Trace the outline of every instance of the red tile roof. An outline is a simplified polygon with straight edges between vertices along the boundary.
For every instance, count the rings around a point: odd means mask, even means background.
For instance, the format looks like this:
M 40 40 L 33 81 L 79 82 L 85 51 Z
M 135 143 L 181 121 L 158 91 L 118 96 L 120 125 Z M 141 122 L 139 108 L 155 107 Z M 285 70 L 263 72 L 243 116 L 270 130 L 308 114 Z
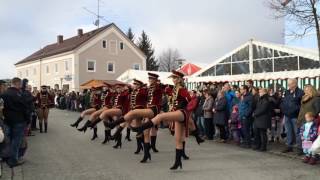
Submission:
M 30 62 L 43 58 L 51 56 L 70 51 L 75 49 L 93 37 L 111 26 L 116 24 L 111 23 L 107 25 L 89 32 L 85 33 L 81 36 L 75 36 L 68 39 L 63 40 L 62 44 L 57 43 L 51 44 L 46 46 L 38 51 L 37 51 L 24 59 L 16 63 L 15 65 L 17 65 L 25 63 Z

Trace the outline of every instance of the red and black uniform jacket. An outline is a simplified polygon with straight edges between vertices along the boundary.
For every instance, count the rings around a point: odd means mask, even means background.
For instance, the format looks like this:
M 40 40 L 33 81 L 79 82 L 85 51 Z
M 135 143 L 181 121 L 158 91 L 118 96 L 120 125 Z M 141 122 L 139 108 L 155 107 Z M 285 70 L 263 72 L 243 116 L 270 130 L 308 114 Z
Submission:
M 110 108 L 114 107 L 113 106 L 113 101 L 115 97 L 115 93 L 108 91 L 107 91 L 104 98 L 103 103 L 103 107 Z
M 130 95 L 130 108 L 131 110 L 138 109 L 144 109 L 146 106 L 148 98 L 148 89 L 145 87 L 140 87 L 142 88 L 132 90 L 131 94 Z
M 114 104 L 113 108 L 121 109 L 123 113 L 124 114 L 128 112 L 129 110 L 130 103 L 129 100 L 129 91 L 127 90 L 124 91 L 120 93 L 117 93 L 114 100 Z
M 102 105 L 101 96 L 102 95 L 97 94 L 93 94 L 91 97 L 90 104 L 91 102 L 91 108 L 100 109 L 101 105 Z
M 161 107 L 162 100 L 163 90 L 160 84 L 156 84 L 154 85 L 150 85 L 148 88 L 148 95 L 147 108 L 155 107 L 159 110 L 158 111 L 162 108 Z
M 45 109 L 46 108 L 50 108 L 54 107 L 54 97 L 52 96 L 47 92 L 39 92 L 36 97 L 36 106 L 37 108 L 41 108 Z

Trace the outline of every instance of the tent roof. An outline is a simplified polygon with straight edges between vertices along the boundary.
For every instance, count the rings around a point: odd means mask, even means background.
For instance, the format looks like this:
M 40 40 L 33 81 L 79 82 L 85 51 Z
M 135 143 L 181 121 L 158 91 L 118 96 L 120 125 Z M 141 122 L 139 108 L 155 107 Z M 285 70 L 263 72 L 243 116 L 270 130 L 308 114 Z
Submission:
M 94 88 L 106 86 L 106 84 L 112 85 L 117 84 L 124 84 L 123 82 L 116 80 L 99 80 L 93 79 L 91 80 L 90 80 L 86 82 L 81 85 L 80 86 L 81 89 L 90 89 L 94 87 Z
M 172 74 L 169 72 L 165 72 L 149 71 L 137 70 L 129 69 L 126 71 L 117 78 L 118 81 L 121 81 L 125 83 L 132 83 L 133 79 L 137 79 L 147 84 L 148 82 L 148 74 L 149 72 L 154 73 L 159 75 L 159 80 L 164 84 L 172 84 L 172 82 L 170 78 L 167 78 Z
M 241 50 L 247 47 L 251 44 L 253 45 L 262 47 L 275 50 L 281 52 L 287 53 L 290 55 L 302 57 L 314 60 L 319 60 L 318 53 L 318 51 L 313 49 L 302 48 L 285 45 L 279 44 L 260 41 L 254 40 L 252 39 L 237 48 L 228 53 L 214 61 L 210 64 L 204 68 L 192 75 L 192 77 L 196 77 L 203 78 L 205 77 L 199 77 L 200 75 L 229 57 L 237 53 Z M 272 78 L 274 78 L 270 75 L 274 73 L 277 74 L 282 74 L 279 72 L 272 72 L 268 73 L 259 73 L 261 74 L 265 74 L 264 77 L 268 79 Z M 208 76 L 212 78 L 215 77 L 219 78 L 222 76 Z M 243 77 L 246 76 L 249 76 L 249 74 L 240 75 Z M 228 76 L 233 76 L 235 79 L 235 76 L 241 76 L 239 75 L 230 75 Z M 316 74 L 316 71 L 310 71 L 313 72 Z M 254 73 L 255 77 L 258 74 Z M 308 74 L 309 77 L 312 74 Z M 270 77 L 267 77 L 267 75 L 270 76 Z M 253 76 L 253 74 L 250 75 Z
M 190 63 L 188 63 L 184 64 L 181 68 L 178 69 L 181 71 L 188 76 L 189 76 L 199 71 L 200 70 L 202 69 L 198 66 L 194 64 Z

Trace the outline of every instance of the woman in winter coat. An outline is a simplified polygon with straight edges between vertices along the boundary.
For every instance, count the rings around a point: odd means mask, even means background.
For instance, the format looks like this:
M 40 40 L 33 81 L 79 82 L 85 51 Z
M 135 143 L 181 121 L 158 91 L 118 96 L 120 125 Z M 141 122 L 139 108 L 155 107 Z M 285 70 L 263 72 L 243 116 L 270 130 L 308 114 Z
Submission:
M 227 114 L 228 112 L 227 101 L 225 97 L 225 93 L 223 91 L 219 91 L 215 102 L 213 108 L 214 118 L 214 122 L 215 124 L 218 128 L 220 132 L 220 136 L 221 142 L 226 142 L 226 128 L 225 128 L 227 124 Z
M 320 112 L 320 98 L 317 94 L 317 92 L 315 88 L 311 85 L 307 85 L 304 87 L 304 91 L 305 95 L 302 97 L 301 104 L 300 112 L 299 113 L 297 122 L 297 126 L 300 127 L 305 123 L 305 116 L 306 112 L 311 112 L 315 115 L 318 115 Z
M 208 139 L 209 140 L 213 140 L 213 137 L 215 133 L 214 129 L 213 118 L 212 108 L 214 100 L 211 94 L 206 90 L 204 92 L 206 98 L 204 103 L 203 106 L 204 116 L 205 128 L 205 132 Z
M 267 92 L 267 89 L 263 88 L 259 88 L 259 95 L 260 97 L 257 102 L 256 107 L 253 114 L 254 120 L 254 133 L 255 145 L 254 149 L 257 150 L 262 151 L 266 151 L 267 149 L 267 130 L 270 126 L 271 120 L 271 116 L 272 106 L 269 100 Z

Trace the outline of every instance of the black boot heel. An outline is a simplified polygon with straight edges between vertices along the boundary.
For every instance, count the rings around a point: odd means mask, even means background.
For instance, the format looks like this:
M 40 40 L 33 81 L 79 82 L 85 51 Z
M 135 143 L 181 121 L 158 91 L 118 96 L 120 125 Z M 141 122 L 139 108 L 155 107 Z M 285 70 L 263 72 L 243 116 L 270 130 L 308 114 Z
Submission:
M 84 125 L 82 128 L 78 129 L 78 131 L 83 132 L 85 133 L 88 127 L 90 126 L 91 122 L 88 120 Z
M 105 143 L 109 142 L 111 134 L 111 131 L 109 130 L 105 130 L 105 138 L 103 142 L 101 143 L 103 144 L 107 144 Z
M 181 155 L 184 160 L 189 160 L 190 159 L 185 153 L 185 141 L 183 141 L 183 147 L 182 154 Z
M 97 137 L 98 139 L 97 132 L 97 128 L 94 128 L 94 130 L 93 137 L 91 139 L 92 141 L 96 139 Z
M 190 133 L 195 137 L 198 144 L 199 145 L 205 141 L 201 138 L 200 137 L 197 130 L 195 130 L 192 132 Z
M 121 143 L 122 138 L 122 134 L 120 134 L 116 139 L 116 145 L 113 146 L 114 149 L 118 149 L 119 147 L 121 150 L 122 145 L 122 141 Z
M 144 156 L 142 160 L 141 159 L 140 163 L 145 163 L 149 160 L 148 159 L 151 161 L 150 147 L 150 143 L 144 143 Z
M 133 153 L 135 154 L 139 154 L 142 149 L 143 151 L 143 137 L 136 137 L 137 145 L 137 150 Z
M 180 166 L 180 169 L 182 169 L 182 165 L 181 158 L 183 150 L 179 149 L 176 149 L 176 157 L 174 165 L 169 169 L 172 170 L 177 170 Z
M 151 149 L 152 149 L 154 153 L 158 153 L 159 152 L 156 147 L 156 142 L 157 136 L 151 136 Z
M 79 124 L 83 119 L 82 117 L 79 117 L 77 121 L 69 126 L 77 128 Z
M 125 139 L 126 140 L 129 142 L 132 141 L 130 137 L 131 132 L 130 134 L 131 131 L 128 127 L 127 129 L 127 133 Z

